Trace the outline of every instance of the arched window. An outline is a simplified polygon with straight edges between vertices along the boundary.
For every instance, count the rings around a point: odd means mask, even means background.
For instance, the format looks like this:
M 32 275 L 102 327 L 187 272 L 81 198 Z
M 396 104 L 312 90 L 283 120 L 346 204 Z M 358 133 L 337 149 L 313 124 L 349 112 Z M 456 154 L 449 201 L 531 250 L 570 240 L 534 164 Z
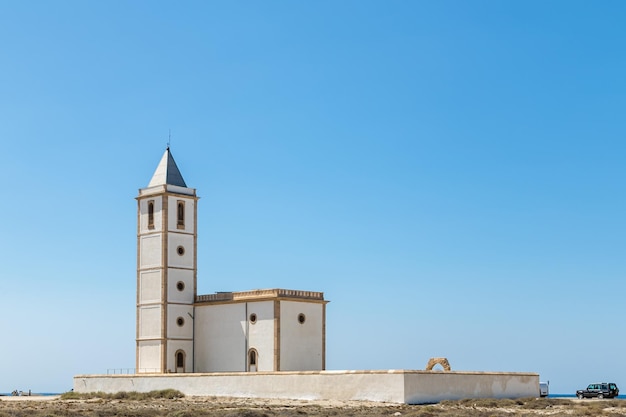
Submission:
M 148 203 L 148 228 L 150 229 L 154 229 L 154 201 L 152 200 L 151 199 Z
M 248 352 L 248 371 L 251 372 L 256 372 L 258 369 L 258 353 L 255 348 L 251 348 Z
M 183 350 L 179 350 L 175 353 L 176 371 L 176 372 L 180 373 L 180 372 L 184 373 L 185 371 L 185 354 Z
M 184 229 L 185 225 L 185 206 L 184 201 L 179 200 L 177 203 L 177 228 L 182 229 Z

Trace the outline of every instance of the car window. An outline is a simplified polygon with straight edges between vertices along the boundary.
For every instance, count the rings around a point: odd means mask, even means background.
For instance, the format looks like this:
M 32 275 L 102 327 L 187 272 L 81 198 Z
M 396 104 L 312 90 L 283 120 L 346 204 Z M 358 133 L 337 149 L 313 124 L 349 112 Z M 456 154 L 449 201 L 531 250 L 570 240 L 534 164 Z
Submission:
M 601 389 L 605 390 L 609 389 L 608 388 L 607 384 L 602 384 L 601 387 Z
M 594 389 L 594 384 L 589 384 L 591 385 L 588 385 L 587 389 L 590 390 Z

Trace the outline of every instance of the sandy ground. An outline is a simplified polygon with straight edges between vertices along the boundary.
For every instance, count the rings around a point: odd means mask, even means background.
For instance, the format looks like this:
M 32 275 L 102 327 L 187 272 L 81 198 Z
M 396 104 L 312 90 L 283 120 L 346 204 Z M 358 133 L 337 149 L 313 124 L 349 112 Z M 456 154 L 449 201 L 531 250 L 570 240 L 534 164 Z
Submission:
M 0 401 L 7 401 L 11 402 L 24 401 L 50 401 L 59 399 L 61 395 L 38 396 L 40 395 L 32 395 L 30 396 L 0 396 Z
M 224 406 L 231 406 L 240 407 L 244 406 L 261 407 L 301 407 L 312 406 L 324 408 L 349 407 L 385 407 L 402 406 L 400 404 L 360 401 L 313 400 L 268 399 L 256 398 L 205 397 L 198 397 L 188 396 L 181 399 L 175 400 L 151 400 L 154 401 L 184 401 L 193 404 L 212 404 Z M 99 399 L 89 400 L 60 400 L 60 395 L 55 395 L 43 396 L 33 395 L 31 396 L 4 396 L 0 397 L 0 401 L 15 402 L 25 402 L 38 401 L 43 402 L 59 400 L 61 402 L 103 402 Z M 111 402 L 116 402 L 115 400 L 108 400 Z M 118 400 L 117 402 L 124 402 Z
M 211 397 L 186 397 L 179 399 L 125 400 L 111 399 L 63 400 L 56 396 L 36 396 L 10 397 L 0 397 L 0 417 L 47 417 L 51 416 L 80 417 L 124 416 L 129 417 L 294 417 L 491 417 L 509 417 L 516 416 L 531 417 L 626 416 L 626 401 L 621 400 L 533 399 L 526 399 L 522 405 L 506 400 L 489 404 L 489 400 L 475 400 L 429 405 L 405 405 L 356 401 L 346 402 L 323 400 L 289 400 Z

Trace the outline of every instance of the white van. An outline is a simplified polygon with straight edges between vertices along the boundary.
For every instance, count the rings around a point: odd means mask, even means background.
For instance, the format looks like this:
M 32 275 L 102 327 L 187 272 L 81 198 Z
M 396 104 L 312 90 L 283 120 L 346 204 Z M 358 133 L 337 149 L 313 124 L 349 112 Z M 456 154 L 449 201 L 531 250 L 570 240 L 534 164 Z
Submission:
M 539 391 L 540 397 L 547 397 L 549 394 L 549 381 L 547 382 L 540 382 L 539 385 Z

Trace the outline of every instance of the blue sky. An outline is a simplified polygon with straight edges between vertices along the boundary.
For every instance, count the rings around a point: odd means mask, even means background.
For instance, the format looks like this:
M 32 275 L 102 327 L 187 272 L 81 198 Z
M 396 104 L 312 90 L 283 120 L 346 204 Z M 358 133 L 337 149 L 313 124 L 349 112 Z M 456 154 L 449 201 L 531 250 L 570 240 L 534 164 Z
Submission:
M 199 193 L 199 293 L 274 287 L 322 291 L 328 300 L 327 369 L 423 369 L 431 356 L 446 356 L 455 370 L 536 372 L 551 383 L 551 392 L 568 393 L 593 381 L 613 381 L 625 386 L 626 365 L 620 352 L 626 341 L 623 330 L 626 232 L 624 182 L 626 83 L 626 3 L 619 1 L 358 1 L 299 2 L 9 1 L 0 3 L 0 104 L 3 198 L 0 207 L 0 318 L 2 327 L 0 393 L 16 389 L 55 392 L 71 389 L 72 375 L 135 367 L 136 191 L 147 185 L 171 135 L 172 152 L 187 183 Z

